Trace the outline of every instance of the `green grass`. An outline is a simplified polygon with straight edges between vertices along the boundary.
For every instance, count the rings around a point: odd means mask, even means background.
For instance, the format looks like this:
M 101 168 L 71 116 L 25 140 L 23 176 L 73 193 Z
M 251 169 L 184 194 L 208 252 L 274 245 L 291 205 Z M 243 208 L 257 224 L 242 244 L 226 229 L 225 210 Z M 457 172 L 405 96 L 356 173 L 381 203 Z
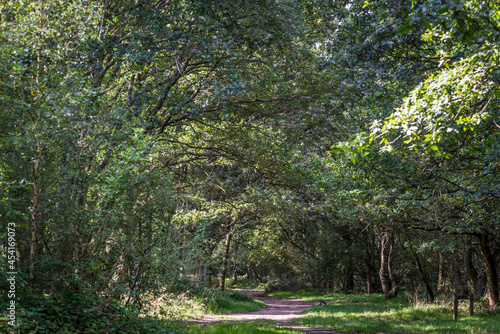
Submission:
M 232 287 L 230 288 L 245 289 L 256 289 L 263 288 L 265 284 L 260 284 L 257 280 L 249 279 L 248 279 L 244 276 L 240 278 L 235 283 L 233 279 L 227 279 L 226 281 L 226 285 Z
M 337 331 L 371 333 L 396 333 L 400 332 L 413 333 L 500 333 L 500 315 L 486 312 L 476 312 L 475 316 L 468 316 L 464 305 L 458 320 L 453 320 L 450 303 L 415 306 L 407 302 L 405 296 L 399 296 L 395 299 L 386 300 L 380 295 L 354 295 L 328 294 L 319 290 L 309 290 L 294 292 L 273 292 L 268 295 L 283 298 L 293 298 L 314 301 L 322 300 L 333 304 L 318 306 L 305 311 L 305 317 L 295 320 L 295 323 L 310 327 L 328 328 Z
M 184 334 L 195 334 L 199 333 L 208 334 L 302 334 L 302 332 L 288 328 L 250 322 L 234 322 L 228 323 L 207 325 L 189 324 L 181 323 L 175 324 L 171 324 L 171 330 L 175 330 L 175 333 Z
M 234 313 L 242 313 L 254 311 L 266 307 L 265 303 L 257 300 L 251 301 L 232 301 L 228 304 L 219 307 L 211 312 L 209 312 L 215 314 Z
M 307 289 L 309 290 L 289 291 L 278 291 L 267 293 L 267 295 L 279 298 L 295 299 L 299 299 L 307 301 L 341 302 L 362 303 L 382 303 L 387 302 L 383 295 L 373 294 L 348 294 L 328 293 L 323 290 L 317 289 Z M 396 298 L 388 301 L 394 303 L 400 303 L 404 301 L 404 298 Z
M 176 294 L 172 293 L 166 293 L 159 296 L 155 296 L 148 299 L 148 311 L 142 315 L 163 320 L 183 320 L 195 318 L 200 318 L 206 314 L 242 313 L 254 311 L 265 307 L 264 303 L 242 293 L 238 291 L 231 291 L 221 292 L 214 289 L 199 289 L 194 293 L 190 292 Z

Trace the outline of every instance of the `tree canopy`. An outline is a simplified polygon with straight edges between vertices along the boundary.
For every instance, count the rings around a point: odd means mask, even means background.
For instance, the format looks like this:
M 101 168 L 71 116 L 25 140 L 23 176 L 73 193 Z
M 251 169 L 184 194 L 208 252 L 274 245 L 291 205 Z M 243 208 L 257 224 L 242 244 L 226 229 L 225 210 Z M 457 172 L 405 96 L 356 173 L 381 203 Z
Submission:
M 400 291 L 421 292 L 432 302 L 436 293 L 465 293 L 486 299 L 492 309 L 499 304 L 500 228 L 500 150 L 499 77 L 500 6 L 494 1 L 307 1 L 289 0 L 211 1 L 199 0 L 163 1 L 10 0 L 0 3 L 0 231 L 2 235 L 2 258 L 15 268 L 0 274 L 0 285 L 7 285 L 8 271 L 16 272 L 18 316 L 20 331 L 105 332 L 116 326 L 99 315 L 147 308 L 152 296 L 217 287 L 223 291 L 229 281 L 245 275 L 274 288 L 320 287 L 348 291 L 382 292 L 389 299 Z M 116 330 L 136 332 L 132 320 Z M 0 305 L 9 305 L 11 298 L 3 295 Z M 8 328 L 7 320 L 1 320 L 0 328 Z

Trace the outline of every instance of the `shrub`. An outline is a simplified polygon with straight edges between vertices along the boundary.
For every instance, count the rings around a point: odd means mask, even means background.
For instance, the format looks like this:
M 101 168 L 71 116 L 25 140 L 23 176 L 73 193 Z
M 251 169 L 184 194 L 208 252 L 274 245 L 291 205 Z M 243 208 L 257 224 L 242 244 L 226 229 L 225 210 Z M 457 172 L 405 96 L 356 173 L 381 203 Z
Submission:
M 303 283 L 301 283 L 295 278 L 290 278 L 283 280 L 279 279 L 272 281 L 268 282 L 265 286 L 265 293 L 267 293 L 275 291 L 295 291 L 303 289 L 305 287 Z

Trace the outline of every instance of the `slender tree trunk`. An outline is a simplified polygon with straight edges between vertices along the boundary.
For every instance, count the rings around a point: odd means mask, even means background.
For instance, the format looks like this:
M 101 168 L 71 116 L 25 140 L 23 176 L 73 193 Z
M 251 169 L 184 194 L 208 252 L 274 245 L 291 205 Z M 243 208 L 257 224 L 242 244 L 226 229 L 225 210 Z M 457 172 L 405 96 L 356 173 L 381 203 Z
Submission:
M 238 266 L 236 262 L 235 262 L 233 266 L 233 278 L 234 282 L 237 282 L 238 280 L 237 272 L 238 268 Z
M 221 291 L 225 291 L 225 282 L 227 274 L 228 262 L 230 248 L 230 244 L 233 233 L 233 229 L 230 227 L 228 227 L 226 237 L 224 249 L 224 253 L 222 265 L 222 271 L 220 279 L 220 283 L 219 286 Z
M 476 298 L 480 298 L 483 297 L 486 291 L 487 278 L 485 273 L 483 272 L 481 272 L 478 277 L 478 280 L 476 289 L 475 293 Z
M 389 290 L 390 292 L 389 282 L 387 278 L 388 265 L 387 264 L 387 252 L 388 236 L 387 232 L 384 232 L 381 236 L 380 241 L 381 245 L 381 249 L 380 251 L 381 255 L 379 275 L 380 280 L 382 289 L 382 291 L 386 299 L 390 298 L 389 297 Z
M 350 263 L 346 269 L 344 285 L 344 290 L 349 291 L 355 290 L 354 289 L 354 278 L 353 267 Z
M 201 259 L 200 264 L 197 269 L 198 283 L 201 286 L 205 286 L 206 284 L 206 266 L 203 260 L 202 261 Z
M 38 195 L 39 189 L 39 159 L 38 154 L 40 144 L 38 139 L 35 148 L 37 153 L 35 153 L 34 178 L 33 192 L 32 199 L 31 222 L 31 235 L 30 258 L 30 279 L 34 279 L 34 274 L 36 257 L 37 247 L 37 222 L 39 199 Z
M 415 251 L 411 245 L 409 246 L 410 250 L 413 257 L 416 263 L 418 271 L 420 275 L 422 282 L 424 285 L 426 295 L 428 302 L 433 303 L 435 298 L 433 292 L 421 263 L 417 253 Z M 409 237 L 408 240 L 410 241 Z
M 306 263 L 308 264 L 309 262 L 307 244 L 306 229 L 305 218 L 303 214 L 302 225 L 302 236 L 303 240 L 304 258 Z
M 452 263 L 453 277 L 455 293 L 460 294 L 468 294 L 468 287 L 466 283 L 462 278 L 461 271 L 460 261 L 452 254 L 449 254 L 448 256 Z
M 394 237 L 392 233 L 388 235 L 389 239 L 389 251 L 387 259 L 387 267 L 392 287 L 390 297 L 393 298 L 397 296 L 399 290 L 396 277 L 394 273 L 392 259 L 394 243 Z
M 472 245 L 470 237 L 466 235 L 465 238 L 466 244 L 465 259 L 464 257 L 466 271 L 468 276 L 472 282 L 473 291 L 475 296 L 477 294 L 478 280 L 478 273 L 473 264 L 473 252 Z
M 233 272 L 234 282 L 237 282 L 238 278 L 238 267 L 239 267 L 237 262 L 235 261 L 234 260 L 233 268 Z M 238 254 L 239 244 L 237 243 L 235 243 L 233 247 L 234 249 L 234 254 Z
M 492 250 L 489 244 L 489 240 L 487 232 L 482 232 L 479 238 L 480 248 L 481 255 L 485 264 L 487 280 L 488 291 L 489 305 L 494 308 L 498 305 L 499 301 L 498 275 L 495 258 Z
M 367 231 L 364 232 L 365 236 L 365 271 L 366 275 L 367 293 L 369 294 L 373 293 L 372 267 L 372 263 L 373 245 L 371 241 L 370 240 L 369 235 Z
M 252 269 L 253 273 L 253 277 L 257 279 L 260 282 L 258 283 L 263 283 L 263 281 L 259 274 L 258 274 L 256 269 L 254 265 L 251 264 L 250 267 Z
M 443 290 L 443 257 L 441 251 L 439 254 L 439 259 L 438 276 L 438 280 L 437 291 L 440 292 Z

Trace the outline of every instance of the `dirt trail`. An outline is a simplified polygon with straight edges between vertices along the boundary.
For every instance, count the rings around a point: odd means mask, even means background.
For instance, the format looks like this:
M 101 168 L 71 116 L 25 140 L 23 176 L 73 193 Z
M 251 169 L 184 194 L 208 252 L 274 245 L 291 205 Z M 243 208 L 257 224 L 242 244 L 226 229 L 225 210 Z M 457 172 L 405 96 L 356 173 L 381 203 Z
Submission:
M 268 307 L 253 312 L 243 313 L 237 313 L 214 315 L 206 315 L 204 318 L 190 321 L 188 322 L 206 324 L 226 322 L 257 321 L 273 321 L 273 325 L 281 326 L 296 329 L 305 333 L 324 334 L 347 334 L 340 332 L 334 332 L 329 330 L 308 328 L 292 324 L 292 319 L 302 317 L 301 312 L 319 303 L 290 299 L 281 299 L 263 295 L 263 290 L 257 290 L 245 289 L 240 291 L 253 296 L 256 299 L 265 303 Z

